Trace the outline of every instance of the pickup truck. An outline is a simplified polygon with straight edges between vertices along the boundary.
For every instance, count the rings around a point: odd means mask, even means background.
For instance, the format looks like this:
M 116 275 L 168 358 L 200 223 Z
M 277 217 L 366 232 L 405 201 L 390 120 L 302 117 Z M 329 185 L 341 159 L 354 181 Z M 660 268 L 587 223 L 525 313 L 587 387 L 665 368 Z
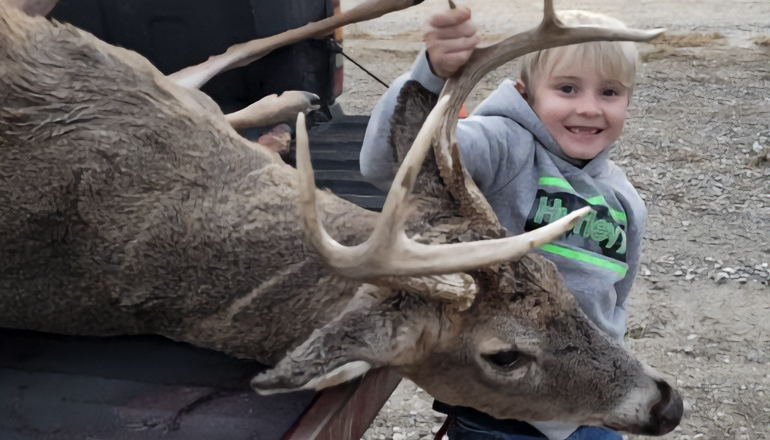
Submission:
M 249 380 L 267 366 L 155 336 L 127 336 L 104 338 L 59 335 L 0 328 L 0 438 L 4 440 L 54 439 L 225 439 L 351 439 L 360 438 L 401 378 L 388 370 L 375 370 L 365 377 L 318 393 L 309 391 L 260 397 L 248 387 Z M 166 74 L 206 60 L 208 56 L 223 52 L 230 45 L 275 34 L 332 15 L 338 7 L 337 0 L 184 0 L 60 0 L 50 17 L 79 26 L 107 42 L 140 52 Z M 341 33 L 319 40 L 305 41 L 278 50 L 250 65 L 224 73 L 202 87 L 227 113 L 238 110 L 266 95 L 287 90 L 305 90 L 318 94 L 322 108 L 310 117 L 311 153 L 318 186 L 329 188 L 337 194 L 368 209 L 381 209 L 385 194 L 363 181 L 358 170 L 358 155 L 368 117 L 344 115 L 333 101 L 342 92 Z M 245 132 L 246 137 L 258 136 L 259 132 Z

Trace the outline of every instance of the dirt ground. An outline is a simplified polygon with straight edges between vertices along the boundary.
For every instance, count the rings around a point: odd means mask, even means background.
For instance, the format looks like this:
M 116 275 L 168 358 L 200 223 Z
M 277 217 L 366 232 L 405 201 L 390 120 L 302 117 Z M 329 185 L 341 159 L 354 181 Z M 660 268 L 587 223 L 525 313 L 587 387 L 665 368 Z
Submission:
M 665 27 L 669 31 L 659 42 L 639 45 L 643 62 L 625 130 L 614 152 L 614 160 L 621 165 L 646 202 L 649 214 L 643 263 L 632 294 L 626 344 L 642 360 L 669 375 L 685 399 L 685 416 L 680 426 L 665 439 L 770 439 L 770 176 L 770 1 L 556 1 L 556 9 L 585 9 L 608 13 L 637 28 Z M 408 69 L 421 45 L 420 24 L 431 11 L 447 7 L 445 0 L 428 0 L 417 7 L 362 24 L 349 26 L 345 31 L 345 52 L 387 83 Z M 444 417 L 430 409 L 432 398 L 411 383 L 404 380 L 363 438 L 410 440 L 431 438 Z M 540 19 L 543 4 L 537 1 L 486 0 L 469 3 L 486 41 L 534 26 Z M 346 113 L 368 114 L 385 88 L 349 62 L 345 66 L 346 93 L 339 99 Z M 470 110 L 504 78 L 518 71 L 514 62 L 492 73 L 479 84 L 467 103 Z M 342 0 L 343 10 L 356 5 L 360 0 Z

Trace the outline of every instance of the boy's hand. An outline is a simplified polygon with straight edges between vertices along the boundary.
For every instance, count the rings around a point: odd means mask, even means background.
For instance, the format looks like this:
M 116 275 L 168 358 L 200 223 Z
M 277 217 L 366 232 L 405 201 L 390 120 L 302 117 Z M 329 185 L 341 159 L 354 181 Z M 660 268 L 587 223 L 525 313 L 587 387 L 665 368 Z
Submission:
M 465 64 L 479 41 L 476 27 L 471 18 L 471 10 L 466 7 L 458 7 L 432 15 L 425 23 L 423 27 L 423 38 L 429 58 L 429 63 L 434 74 L 445 79 L 453 75 L 459 68 Z

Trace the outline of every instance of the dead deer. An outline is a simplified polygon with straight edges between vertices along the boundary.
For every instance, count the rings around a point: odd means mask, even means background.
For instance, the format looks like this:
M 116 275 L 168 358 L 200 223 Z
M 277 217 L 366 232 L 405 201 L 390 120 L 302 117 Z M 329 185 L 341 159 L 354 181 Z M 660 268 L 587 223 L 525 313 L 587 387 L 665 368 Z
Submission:
M 314 188 L 301 116 L 298 126 L 299 172 L 236 134 L 214 103 L 201 92 L 176 85 L 137 54 L 106 44 L 72 27 L 30 17 L 0 4 L 0 326 L 79 335 L 156 334 L 276 366 L 251 381 L 258 392 L 272 392 L 331 386 L 378 367 L 390 366 L 445 403 L 473 407 L 499 418 L 575 421 L 635 433 L 662 434 L 673 430 L 683 415 L 679 394 L 589 322 L 564 286 L 552 263 L 526 251 L 572 227 L 580 212 L 533 232 L 509 239 L 471 181 L 465 177 L 451 138 L 459 104 L 484 71 L 525 52 L 550 46 L 599 39 L 649 40 L 656 32 L 592 28 L 564 29 L 556 20 L 549 0 L 541 27 L 477 51 L 461 76 L 451 81 L 411 147 L 399 145 L 399 157 L 405 157 L 382 214 L 370 212 Z M 423 160 L 439 127 L 433 160 Z

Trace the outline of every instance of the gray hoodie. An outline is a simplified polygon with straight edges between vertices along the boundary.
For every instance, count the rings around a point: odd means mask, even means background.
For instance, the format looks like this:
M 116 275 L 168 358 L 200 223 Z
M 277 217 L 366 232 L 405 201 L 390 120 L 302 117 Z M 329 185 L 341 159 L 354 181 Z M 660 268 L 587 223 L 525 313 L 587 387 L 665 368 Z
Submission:
M 458 123 L 457 136 L 463 162 L 510 236 L 537 228 L 584 206 L 591 205 L 595 209 L 572 230 L 536 251 L 555 263 L 566 284 L 588 317 L 615 340 L 622 344 L 625 331 L 627 298 L 638 266 L 646 216 L 644 203 L 621 169 L 608 159 L 608 149 L 586 163 L 567 157 L 510 80 L 506 80 L 466 119 Z M 407 81 L 415 80 L 434 93 L 440 93 L 444 80 L 432 74 L 424 52 L 419 55 L 410 72 L 398 78 L 376 105 L 366 132 L 360 158 L 362 175 L 382 189 L 388 189 L 394 176 L 395 165 L 389 141 L 392 116 L 400 90 Z M 543 421 L 531 423 L 551 440 L 564 440 L 579 426 L 570 422 Z
M 537 228 L 581 207 L 591 205 L 595 209 L 572 230 L 550 244 L 542 246 L 538 251 L 556 264 L 565 282 L 588 317 L 615 340 L 622 343 L 625 330 L 627 297 L 638 266 L 646 213 L 643 202 L 620 168 L 607 158 L 607 150 L 583 165 L 566 156 L 510 80 L 505 80 L 468 118 L 458 122 L 457 136 L 464 164 L 511 236 Z M 410 72 L 398 78 L 374 108 L 365 137 L 360 159 L 362 175 L 377 186 L 387 188 L 392 180 L 394 167 L 393 156 L 389 146 L 390 120 L 400 90 L 405 82 L 414 79 L 431 91 L 439 93 L 444 81 L 431 73 L 425 56 L 421 53 Z

